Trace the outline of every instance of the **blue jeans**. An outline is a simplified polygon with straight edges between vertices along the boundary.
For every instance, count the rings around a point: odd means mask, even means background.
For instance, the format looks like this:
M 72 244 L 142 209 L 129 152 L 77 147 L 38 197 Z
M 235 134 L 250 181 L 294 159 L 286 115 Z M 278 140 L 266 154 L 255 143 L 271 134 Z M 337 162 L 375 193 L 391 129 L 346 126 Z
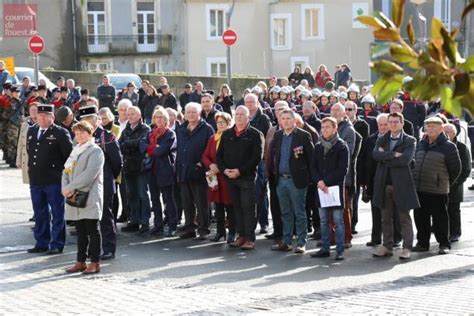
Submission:
M 344 230 L 343 209 L 339 208 L 333 209 L 323 208 L 319 208 L 319 212 L 321 225 L 322 249 L 329 252 L 330 246 L 331 234 L 331 230 L 329 221 L 329 217 L 332 212 L 332 216 L 333 222 L 335 226 L 336 246 L 336 252 L 342 254 L 344 251 Z
M 152 208 L 154 215 L 154 227 L 156 230 L 163 231 L 164 224 L 163 217 L 163 207 L 160 200 L 160 194 L 164 204 L 164 213 L 166 217 L 168 222 L 169 230 L 175 231 L 177 227 L 177 214 L 176 205 L 174 199 L 174 185 L 164 186 L 158 187 L 155 177 L 152 176 L 150 180 L 150 192 L 152 204 Z
M 261 160 L 257 167 L 256 190 L 257 216 L 258 222 L 261 228 L 268 227 L 269 223 L 268 219 L 269 211 L 269 204 L 267 186 L 268 180 L 266 175 L 265 166 L 265 160 Z
M 292 245 L 292 239 L 295 225 L 296 226 L 297 242 L 298 247 L 306 245 L 307 237 L 307 218 L 305 206 L 306 198 L 306 188 L 296 188 L 292 179 L 286 179 L 281 177 L 278 179 L 277 192 L 280 204 L 283 229 L 283 242 L 288 245 Z
M 149 173 L 143 173 L 138 175 L 125 175 L 127 195 L 128 202 L 129 208 L 129 220 L 131 224 L 136 224 L 149 225 L 150 213 L 150 201 L 147 192 L 148 181 Z
M 61 192 L 61 184 L 52 184 L 50 185 L 30 185 L 30 190 L 35 218 L 34 236 L 36 241 L 35 247 L 40 248 L 58 249 L 62 250 L 64 248 L 66 227 L 65 229 L 64 212 L 65 200 Z

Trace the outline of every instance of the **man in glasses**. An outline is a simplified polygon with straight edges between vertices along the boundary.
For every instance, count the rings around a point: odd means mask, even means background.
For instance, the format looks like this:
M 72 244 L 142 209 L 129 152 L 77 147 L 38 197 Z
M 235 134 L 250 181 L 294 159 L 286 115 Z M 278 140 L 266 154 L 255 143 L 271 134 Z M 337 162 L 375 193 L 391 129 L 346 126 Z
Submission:
M 366 145 L 367 139 L 370 135 L 369 130 L 369 126 L 367 122 L 361 119 L 356 115 L 357 111 L 357 105 L 352 101 L 346 101 L 344 104 L 345 108 L 345 112 L 347 117 L 352 124 L 356 132 L 362 137 L 360 153 L 357 158 L 356 167 L 355 167 L 357 176 L 356 178 L 354 196 L 352 206 L 352 217 L 351 226 L 352 234 L 357 234 L 356 226 L 358 222 L 358 205 L 360 192 L 362 186 L 367 186 L 368 183 L 366 166 L 364 154 L 366 153 Z

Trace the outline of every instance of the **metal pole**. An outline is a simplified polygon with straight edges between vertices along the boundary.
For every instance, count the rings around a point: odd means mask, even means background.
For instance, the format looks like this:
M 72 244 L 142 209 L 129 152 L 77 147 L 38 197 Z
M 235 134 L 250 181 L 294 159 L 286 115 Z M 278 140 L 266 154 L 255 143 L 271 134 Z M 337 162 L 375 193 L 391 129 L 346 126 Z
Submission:
M 75 7 L 75 0 L 71 0 L 72 25 L 73 39 L 73 48 L 74 66 L 74 70 L 78 70 L 79 69 L 77 59 L 77 53 L 76 34 L 76 26 Z
M 232 74 L 231 55 L 231 50 L 230 46 L 227 46 L 226 54 L 227 56 L 227 61 L 226 66 L 227 64 L 227 84 L 231 87 L 232 78 Z M 227 28 L 230 28 L 230 22 L 232 15 L 234 7 L 234 0 L 231 7 L 226 13 L 226 24 Z
M 37 87 L 39 84 L 39 56 L 38 54 L 34 54 L 33 59 L 34 57 L 34 77 L 35 75 L 34 81 Z

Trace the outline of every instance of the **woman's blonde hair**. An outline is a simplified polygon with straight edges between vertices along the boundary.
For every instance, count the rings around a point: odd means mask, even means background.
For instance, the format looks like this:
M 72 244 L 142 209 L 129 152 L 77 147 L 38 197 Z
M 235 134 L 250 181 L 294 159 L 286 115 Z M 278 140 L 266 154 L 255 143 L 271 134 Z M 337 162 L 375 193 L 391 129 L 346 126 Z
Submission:
M 231 126 L 233 121 L 231 115 L 225 112 L 219 112 L 215 114 L 215 121 L 218 122 L 216 121 L 220 118 L 226 121 L 228 126 Z
M 155 107 L 152 117 L 152 122 L 156 116 L 163 116 L 168 124 L 169 124 L 169 115 L 167 111 L 164 107 L 160 106 L 156 106 L 158 107 Z
M 222 84 L 220 89 L 220 93 L 222 93 L 222 91 L 225 87 L 228 91 L 228 94 L 231 95 L 232 95 L 232 93 L 230 88 L 228 84 Z

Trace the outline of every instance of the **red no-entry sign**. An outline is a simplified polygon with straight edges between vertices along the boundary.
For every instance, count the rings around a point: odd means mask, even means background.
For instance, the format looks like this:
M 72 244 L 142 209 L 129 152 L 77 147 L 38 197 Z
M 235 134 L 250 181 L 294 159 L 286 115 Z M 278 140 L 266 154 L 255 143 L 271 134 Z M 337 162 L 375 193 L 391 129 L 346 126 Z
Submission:
M 227 29 L 222 35 L 222 38 L 225 45 L 230 46 L 234 45 L 237 40 L 237 33 L 231 29 Z
M 31 52 L 35 54 L 40 54 L 44 51 L 45 45 L 45 43 L 42 37 L 38 35 L 34 35 L 29 39 L 28 46 Z

